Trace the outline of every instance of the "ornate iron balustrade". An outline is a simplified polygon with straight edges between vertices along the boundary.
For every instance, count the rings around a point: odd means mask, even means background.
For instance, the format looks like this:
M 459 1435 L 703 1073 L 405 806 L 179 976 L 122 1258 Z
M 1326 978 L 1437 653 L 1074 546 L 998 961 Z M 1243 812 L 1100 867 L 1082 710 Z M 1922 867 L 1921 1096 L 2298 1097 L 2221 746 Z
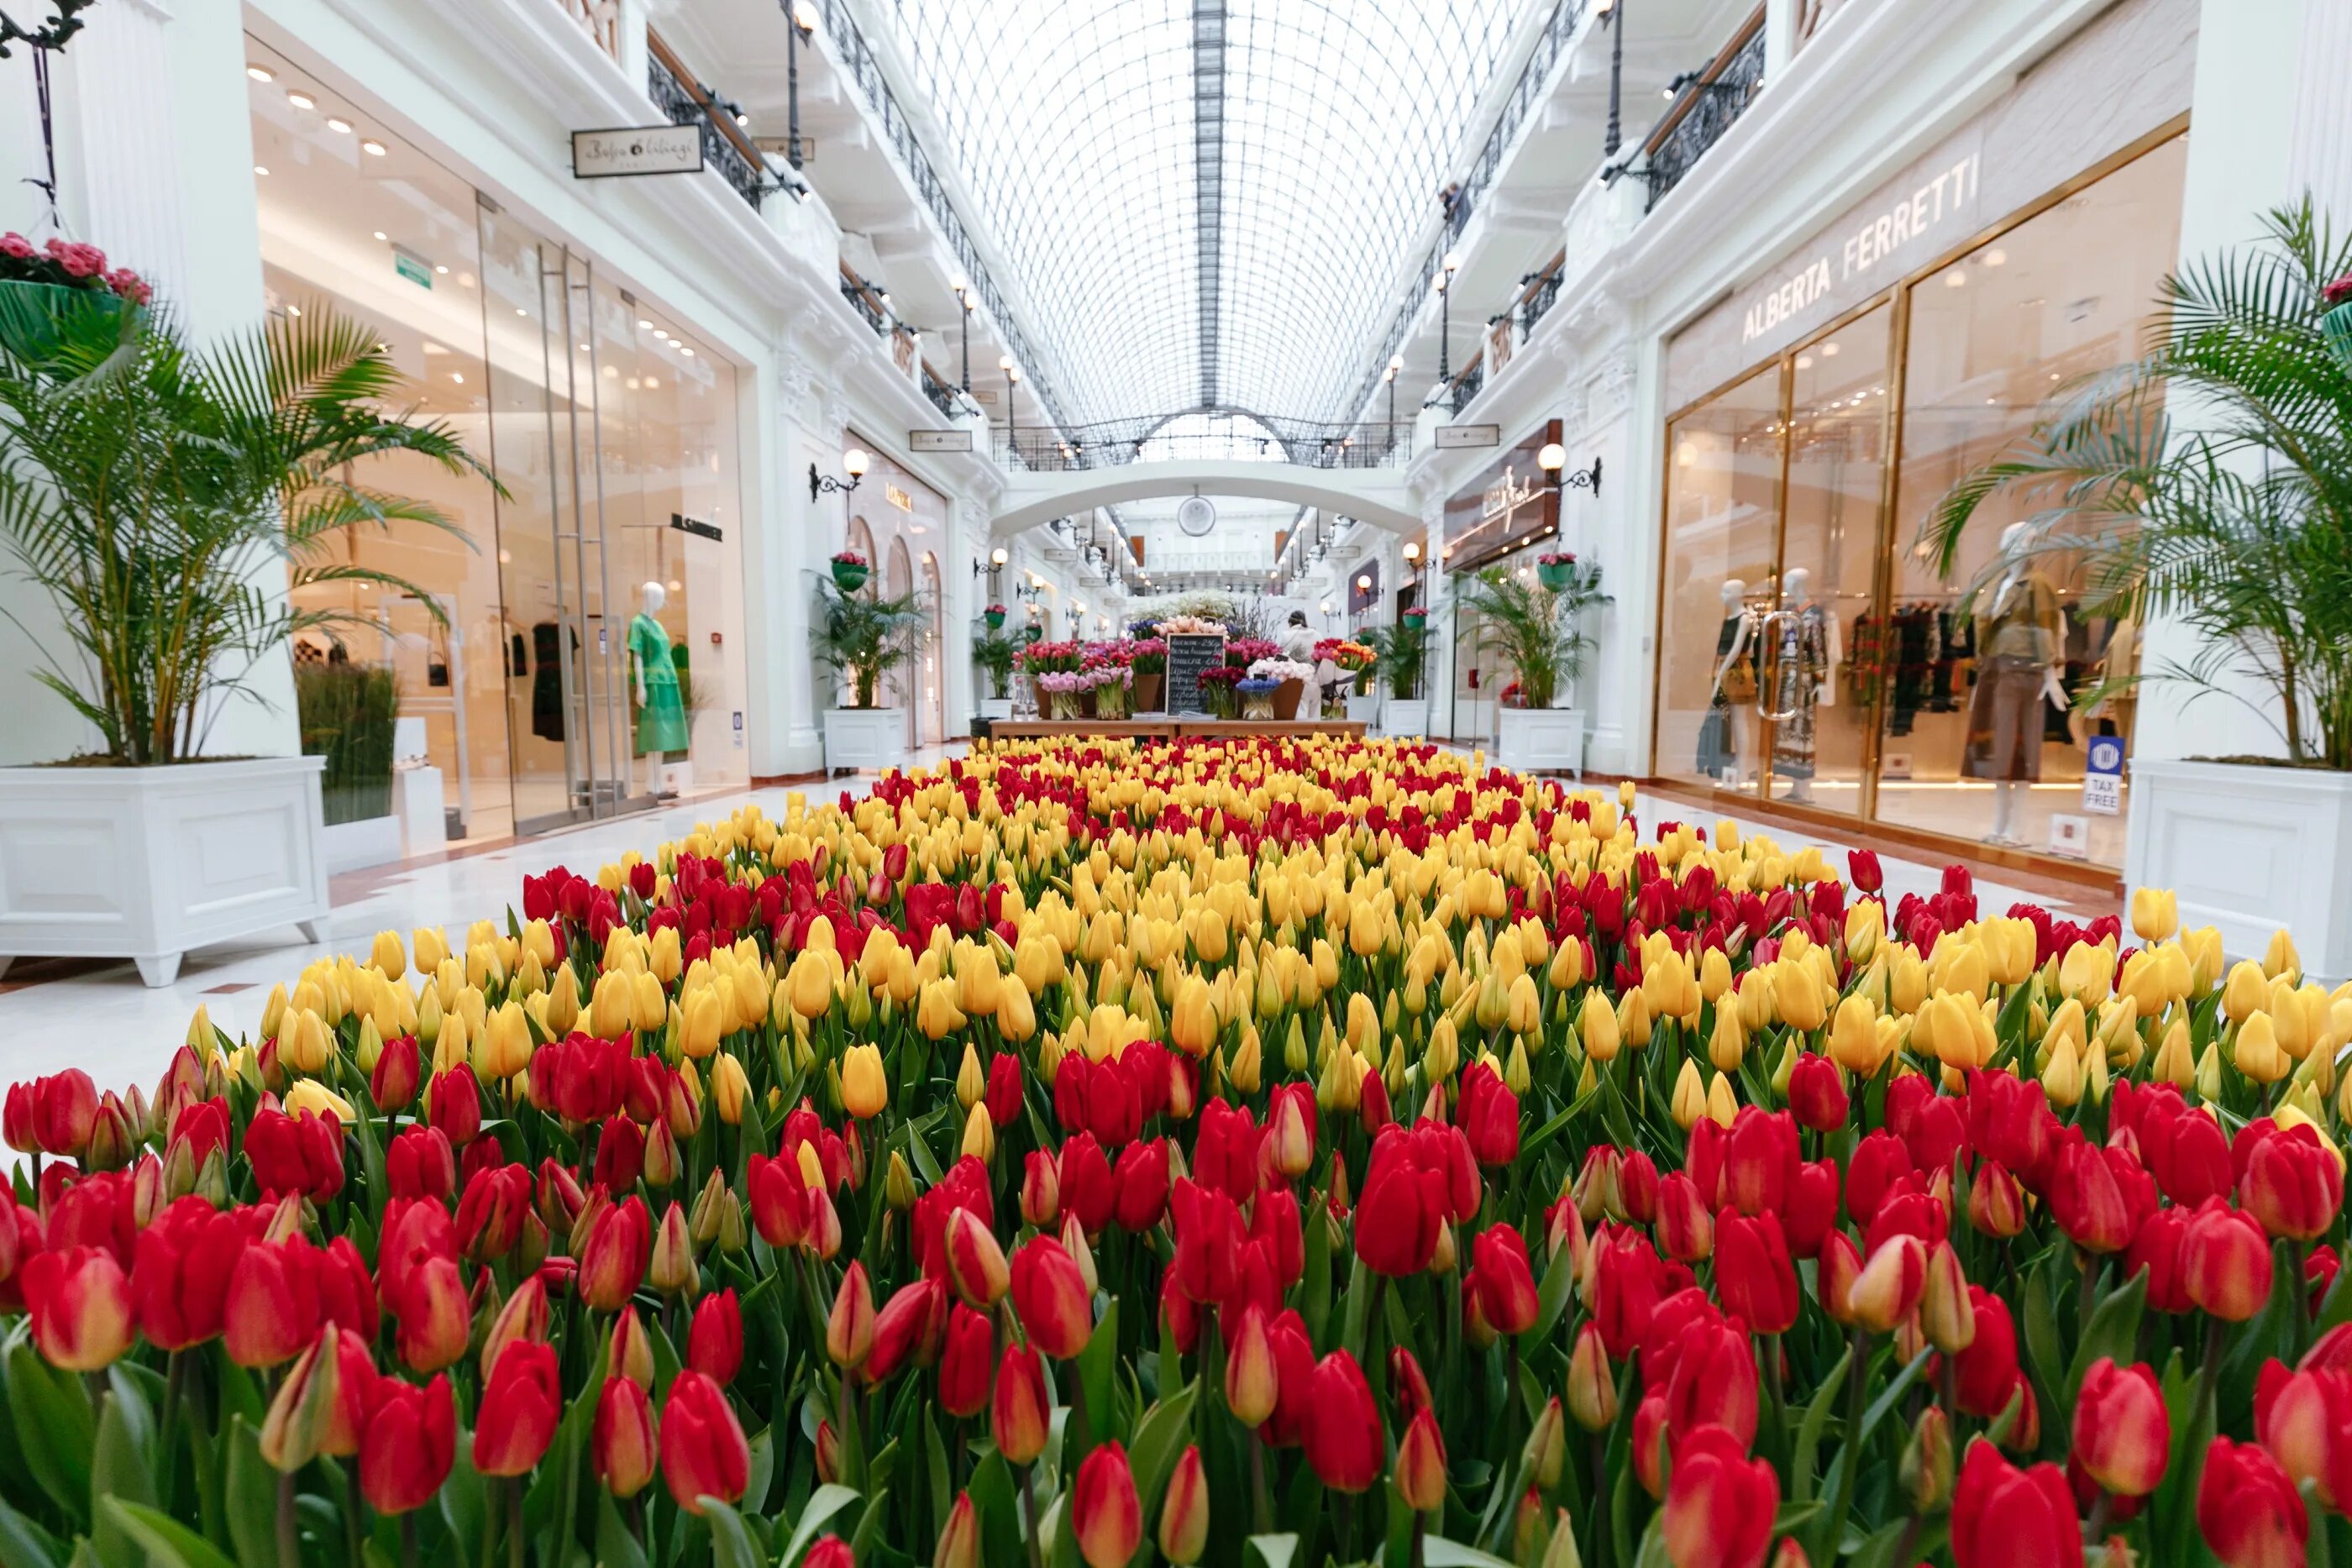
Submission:
M 841 267 L 840 291 L 878 335 L 889 330 L 887 316 L 871 285 L 855 273 L 844 263 Z
M 1639 172 L 1647 184 L 1645 213 L 1654 209 L 1740 117 L 1763 84 L 1765 52 L 1763 13 L 1759 8 L 1719 56 L 1682 89 L 1643 144 L 1644 166 Z
M 961 415 L 961 393 L 958 388 L 937 376 L 926 362 L 919 366 L 920 387 L 924 396 L 948 418 L 953 420 Z
M 761 161 L 737 126 L 711 103 L 705 91 L 657 35 L 648 30 L 648 95 L 657 110 L 674 124 L 698 126 L 706 166 L 715 170 L 756 211 L 769 185 Z
M 1196 460 L 1260 461 L 1320 468 L 1373 468 L 1402 463 L 1410 454 L 1412 425 L 1404 421 L 1328 423 L 1282 419 L 1251 420 L 1255 428 L 1182 429 L 1173 427 L 1187 415 L 1129 419 L 1066 429 L 1046 427 L 999 428 L 992 433 L 993 450 L 1000 465 L 1037 472 L 1071 472 L 1162 461 Z
M 1483 388 L 1486 376 L 1486 361 L 1483 353 L 1475 356 L 1456 373 L 1454 380 L 1431 398 L 1430 405 L 1444 407 L 1450 413 L 1457 414 L 1475 398 Z
M 1538 323 L 1558 301 L 1563 278 L 1565 252 L 1553 257 L 1542 272 L 1524 291 L 1518 303 L 1519 335 L 1522 341 L 1532 335 Z

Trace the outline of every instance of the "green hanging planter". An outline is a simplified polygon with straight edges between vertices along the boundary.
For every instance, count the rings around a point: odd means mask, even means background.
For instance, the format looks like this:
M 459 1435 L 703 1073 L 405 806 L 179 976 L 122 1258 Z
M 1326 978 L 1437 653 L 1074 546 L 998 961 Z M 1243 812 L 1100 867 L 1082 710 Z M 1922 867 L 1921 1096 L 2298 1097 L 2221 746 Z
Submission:
M 987 625 L 992 631 L 1003 628 L 1006 616 L 1006 612 L 999 610 L 984 612 Z
M 2336 357 L 2348 370 L 2352 370 L 2352 299 L 2347 299 L 2327 311 L 2321 319 L 2322 330 L 2331 349 Z
M 1044 630 L 1040 625 L 1033 624 L 1024 628 L 1024 639 L 1027 643 L 1034 644 L 1043 640 Z
M 1573 577 L 1574 568 L 1570 563 L 1538 564 L 1537 571 L 1539 583 L 1548 590 L 1557 591 L 1569 588 Z
M 843 592 L 854 593 L 863 587 L 870 575 L 870 567 L 835 560 L 831 565 L 832 576 Z

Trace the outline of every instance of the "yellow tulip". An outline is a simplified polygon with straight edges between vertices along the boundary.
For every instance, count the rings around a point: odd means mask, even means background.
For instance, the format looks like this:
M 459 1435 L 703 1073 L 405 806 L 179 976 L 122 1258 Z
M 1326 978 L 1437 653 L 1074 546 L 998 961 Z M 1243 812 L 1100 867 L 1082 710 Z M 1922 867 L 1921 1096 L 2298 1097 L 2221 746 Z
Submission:
M 1026 989 L 1017 985 L 1001 988 L 996 1019 L 999 1031 L 1009 1040 L 1015 1043 L 1024 1042 L 1036 1032 L 1037 1023 L 1034 1004 Z
M 1895 956 L 1888 977 L 1888 1006 L 1893 1012 L 1905 1015 L 1916 1014 L 1927 997 L 1927 974 L 1916 948 L 1907 943 L 1895 944 Z
M 2285 978 L 2291 983 L 2299 982 L 2301 977 L 2300 961 L 2295 946 L 2289 933 L 2283 928 L 2274 932 L 2266 949 L 2262 964 L 2263 974 L 2271 978 Z
M 633 987 L 635 1005 L 632 1022 L 637 1034 L 648 1034 L 661 1029 L 667 1021 L 668 1011 L 668 998 L 661 982 L 652 973 L 641 973 L 635 977 Z
M 1720 1072 L 1736 1071 L 1744 1054 L 1746 1037 L 1736 1008 L 1718 1008 L 1708 1042 L 1708 1060 Z
M 1244 1024 L 1240 1040 L 1226 1072 L 1226 1078 L 1237 1092 L 1244 1096 L 1255 1095 L 1260 1087 L 1262 1068 L 1260 1038 L 1254 1025 Z
M 278 1036 L 278 1059 L 281 1066 L 304 1074 L 318 1074 L 325 1070 L 331 1048 L 325 1021 L 317 1012 L 307 1009 L 293 1010 L 282 1020 Z
M 376 933 L 371 949 L 370 964 L 390 980 L 398 981 L 405 972 L 405 957 L 401 941 L 395 933 L 386 930 Z
M 2178 900 L 2172 890 L 2137 886 L 2132 892 L 2129 903 L 2130 923 L 2134 931 L 2144 942 L 2151 944 L 2164 942 L 2173 936 L 2179 925 Z
M 2199 996 L 2208 992 L 2219 982 L 2224 968 L 2224 950 L 2218 928 L 2208 925 L 2182 931 L 2179 944 L 2190 960 L 2192 977 L 2190 989 Z
M 1686 1133 L 1708 1113 L 1708 1092 L 1696 1060 L 1685 1058 L 1679 1071 L 1671 1098 L 1670 1113 L 1676 1126 Z
M 922 986 L 918 1005 L 918 1026 L 928 1039 L 936 1040 L 966 1026 L 967 1019 L 955 1002 L 955 983 L 941 978 Z
M 791 1007 L 798 1017 L 813 1020 L 823 1016 L 829 1010 L 833 998 L 833 978 L 831 967 L 816 949 L 805 946 L 793 959 L 785 980 Z
M 2184 1089 L 2192 1085 L 2196 1078 L 2196 1064 L 2188 1021 L 2182 1018 L 2176 1018 L 2168 1028 L 2151 1065 L 2151 1076 L 2154 1080 L 2171 1083 Z
M 509 1000 L 488 1017 L 487 1029 L 476 1043 L 472 1059 L 477 1073 L 486 1082 L 509 1078 L 527 1070 L 533 1047 L 527 1019 L 520 1004 Z
M 612 1040 L 629 1030 L 635 1008 L 635 986 L 629 975 L 617 971 L 607 971 L 599 976 L 593 989 L 589 1013 L 589 1031 L 598 1039 Z
M 347 1125 L 356 1120 L 356 1114 L 352 1105 L 315 1079 L 302 1079 L 290 1088 L 283 1101 L 284 1108 L 289 1114 L 314 1113 L 331 1116 Z
M 1580 984 L 1582 979 L 1583 944 L 1580 941 L 1561 942 L 1553 952 L 1547 977 L 1556 992 L 1564 992 Z
M 840 1064 L 844 1107 L 854 1117 L 862 1122 L 878 1113 L 888 1103 L 888 1088 L 886 1071 L 879 1048 L 870 1042 L 849 1046 Z
M 2085 1009 L 2096 1008 L 2107 998 L 2114 972 L 2114 957 L 2106 946 L 2078 941 L 2069 947 L 2060 961 L 2059 984 L 2062 993 L 2080 1001 Z
M 1710 1081 L 1706 1094 L 1706 1113 L 1720 1126 L 1728 1128 L 1736 1118 L 1738 1107 L 1730 1074 L 1718 1072 Z
M 748 1077 L 740 1062 L 731 1053 L 720 1052 L 714 1061 L 711 1071 L 711 1096 L 721 1122 L 730 1125 L 740 1124 L 744 1104 L 750 1093 Z
M 1431 1084 L 1440 1084 L 1449 1081 L 1459 1063 L 1459 1049 L 1457 1033 L 1450 1019 L 1441 1017 L 1433 1028 L 1423 1058 L 1424 1075 Z
M 416 927 L 412 933 L 411 943 L 417 972 L 421 975 L 434 974 L 449 956 L 446 937 L 439 926 Z
M 1625 992 L 1616 1009 L 1618 1033 L 1622 1043 L 1637 1050 L 1646 1048 L 1652 1037 L 1652 1021 L 1643 994 L 1637 988 Z
M 577 982 L 573 969 L 568 962 L 558 967 L 553 981 L 548 989 L 545 1021 L 550 1038 L 561 1040 L 572 1033 L 579 1022 L 582 1010 Z
M 2267 1012 L 2255 1011 L 2239 1025 L 2231 1058 L 2240 1073 L 2251 1080 L 2265 1085 L 2274 1083 L 2288 1074 L 2294 1065 L 2291 1057 L 2280 1047 L 2272 1018 Z
M 964 1124 L 960 1153 L 962 1156 L 977 1158 L 984 1164 L 992 1162 L 996 1144 L 994 1128 L 984 1103 L 976 1103 L 969 1108 Z
M 2040 1078 L 2041 1083 L 2050 1100 L 2060 1106 L 2071 1108 L 2080 1101 L 2084 1089 L 2084 1071 L 2080 1049 L 2071 1036 L 2057 1037 L 2050 1051 Z
M 1810 964 L 1784 959 L 1776 964 L 1771 984 L 1780 1017 L 1793 1029 L 1809 1032 L 1821 1028 L 1827 1017 L 1827 999 L 1818 974 Z
M 986 1076 L 974 1045 L 967 1040 L 954 1084 L 956 1097 L 961 1109 L 968 1112 L 983 1098 L 986 1087 Z
M 2242 1024 L 2267 1005 L 2270 994 L 2269 978 L 2263 967 L 2250 960 L 2243 960 L 2230 967 L 2222 998 L 2222 1010 L 2231 1021 Z
M 678 928 L 674 925 L 667 925 L 653 933 L 644 958 L 644 967 L 667 986 L 676 982 L 683 968 L 681 940 Z
M 709 1058 L 718 1051 L 724 1025 L 720 1000 L 716 987 L 708 986 L 693 989 L 682 1004 L 678 1048 L 685 1056 L 698 1060 Z
M 1727 956 L 1720 947 L 1707 947 L 1701 957 L 1697 980 L 1699 996 L 1704 1002 L 1710 1004 L 1718 1002 L 1733 987 L 1734 981 Z

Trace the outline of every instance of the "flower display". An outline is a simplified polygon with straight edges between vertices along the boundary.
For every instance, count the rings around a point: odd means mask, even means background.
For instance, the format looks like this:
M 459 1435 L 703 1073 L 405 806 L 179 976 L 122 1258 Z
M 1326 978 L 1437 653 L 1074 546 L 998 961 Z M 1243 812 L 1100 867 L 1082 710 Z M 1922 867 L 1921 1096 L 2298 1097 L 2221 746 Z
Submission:
M 750 806 L 643 857 L 525 877 L 513 910 L 311 963 L 235 1032 L 201 1009 L 152 1086 L 102 1087 L 71 1065 L 6 1090 L 0 1133 L 19 1158 L 0 1205 L 1 1538 L 10 1561 L 771 1563 L 1488 1563 L 1678 1568 L 2324 1562 L 2352 1503 L 2352 1303 L 2339 1268 L 2352 992 L 2305 977 L 2290 936 L 2236 961 L 2160 894 L 2095 922 L 1981 902 L 1965 870 L 1897 896 L 1874 861 L 1686 822 L 1419 743 L 1296 739 L 1009 742 L 772 818 Z M 1039 672 L 1048 692 L 1121 665 Z
M 862 569 L 870 569 L 870 561 L 861 553 L 852 549 L 844 549 L 834 553 L 831 559 L 832 563 L 848 568 Z
M 146 305 L 152 298 L 152 287 L 131 268 L 110 267 L 105 252 L 94 246 L 54 236 L 37 246 L 21 234 L 11 232 L 0 235 L 0 280 L 31 282 L 109 294 L 135 305 Z
M 1311 681 L 1315 676 L 1317 668 L 1314 664 L 1276 657 L 1262 657 L 1252 662 L 1246 668 L 1248 682 L 1265 682 L 1276 685 L 1288 681 Z

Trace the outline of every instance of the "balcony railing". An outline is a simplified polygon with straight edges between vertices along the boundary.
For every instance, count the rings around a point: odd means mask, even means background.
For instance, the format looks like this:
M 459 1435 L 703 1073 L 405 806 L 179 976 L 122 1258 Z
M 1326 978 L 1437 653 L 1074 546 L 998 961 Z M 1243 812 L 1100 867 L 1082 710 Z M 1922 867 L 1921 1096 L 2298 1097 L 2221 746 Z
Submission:
M 878 290 L 843 262 L 840 267 L 839 288 L 844 296 L 878 335 L 889 331 L 889 318 Z
M 958 418 L 961 413 L 960 390 L 955 386 L 941 380 L 926 362 L 919 364 L 920 387 L 924 396 L 946 417 L 951 420 Z
M 1565 250 L 1553 256 L 1525 288 L 1517 305 L 1520 340 L 1524 341 L 1532 335 L 1538 323 L 1558 300 L 1564 274 Z
M 763 160 L 732 119 L 718 108 L 694 75 L 658 36 L 648 28 L 648 93 L 655 106 L 674 124 L 698 126 L 706 166 L 715 170 L 756 210 L 769 186 Z
M 1454 374 L 1453 378 L 1432 397 L 1429 404 L 1444 408 L 1451 414 L 1458 414 L 1482 390 L 1486 375 L 1486 358 L 1482 353 L 1474 357 Z
M 1765 52 L 1764 13 L 1760 6 L 1720 53 L 1695 78 L 1685 84 L 1643 145 L 1643 166 L 1640 172 L 1647 186 L 1645 211 L 1654 209 L 1739 118 L 1763 84 Z
M 1406 423 L 1325 423 L 1268 419 L 1255 434 L 1229 428 L 1193 430 L 1171 428 L 1169 419 L 1139 418 L 1060 430 L 1048 427 L 999 427 L 992 434 L 994 455 L 1004 466 L 1036 472 L 1075 472 L 1155 462 L 1197 460 L 1283 463 L 1318 468 L 1375 468 L 1401 463 L 1410 455 L 1412 426 Z

